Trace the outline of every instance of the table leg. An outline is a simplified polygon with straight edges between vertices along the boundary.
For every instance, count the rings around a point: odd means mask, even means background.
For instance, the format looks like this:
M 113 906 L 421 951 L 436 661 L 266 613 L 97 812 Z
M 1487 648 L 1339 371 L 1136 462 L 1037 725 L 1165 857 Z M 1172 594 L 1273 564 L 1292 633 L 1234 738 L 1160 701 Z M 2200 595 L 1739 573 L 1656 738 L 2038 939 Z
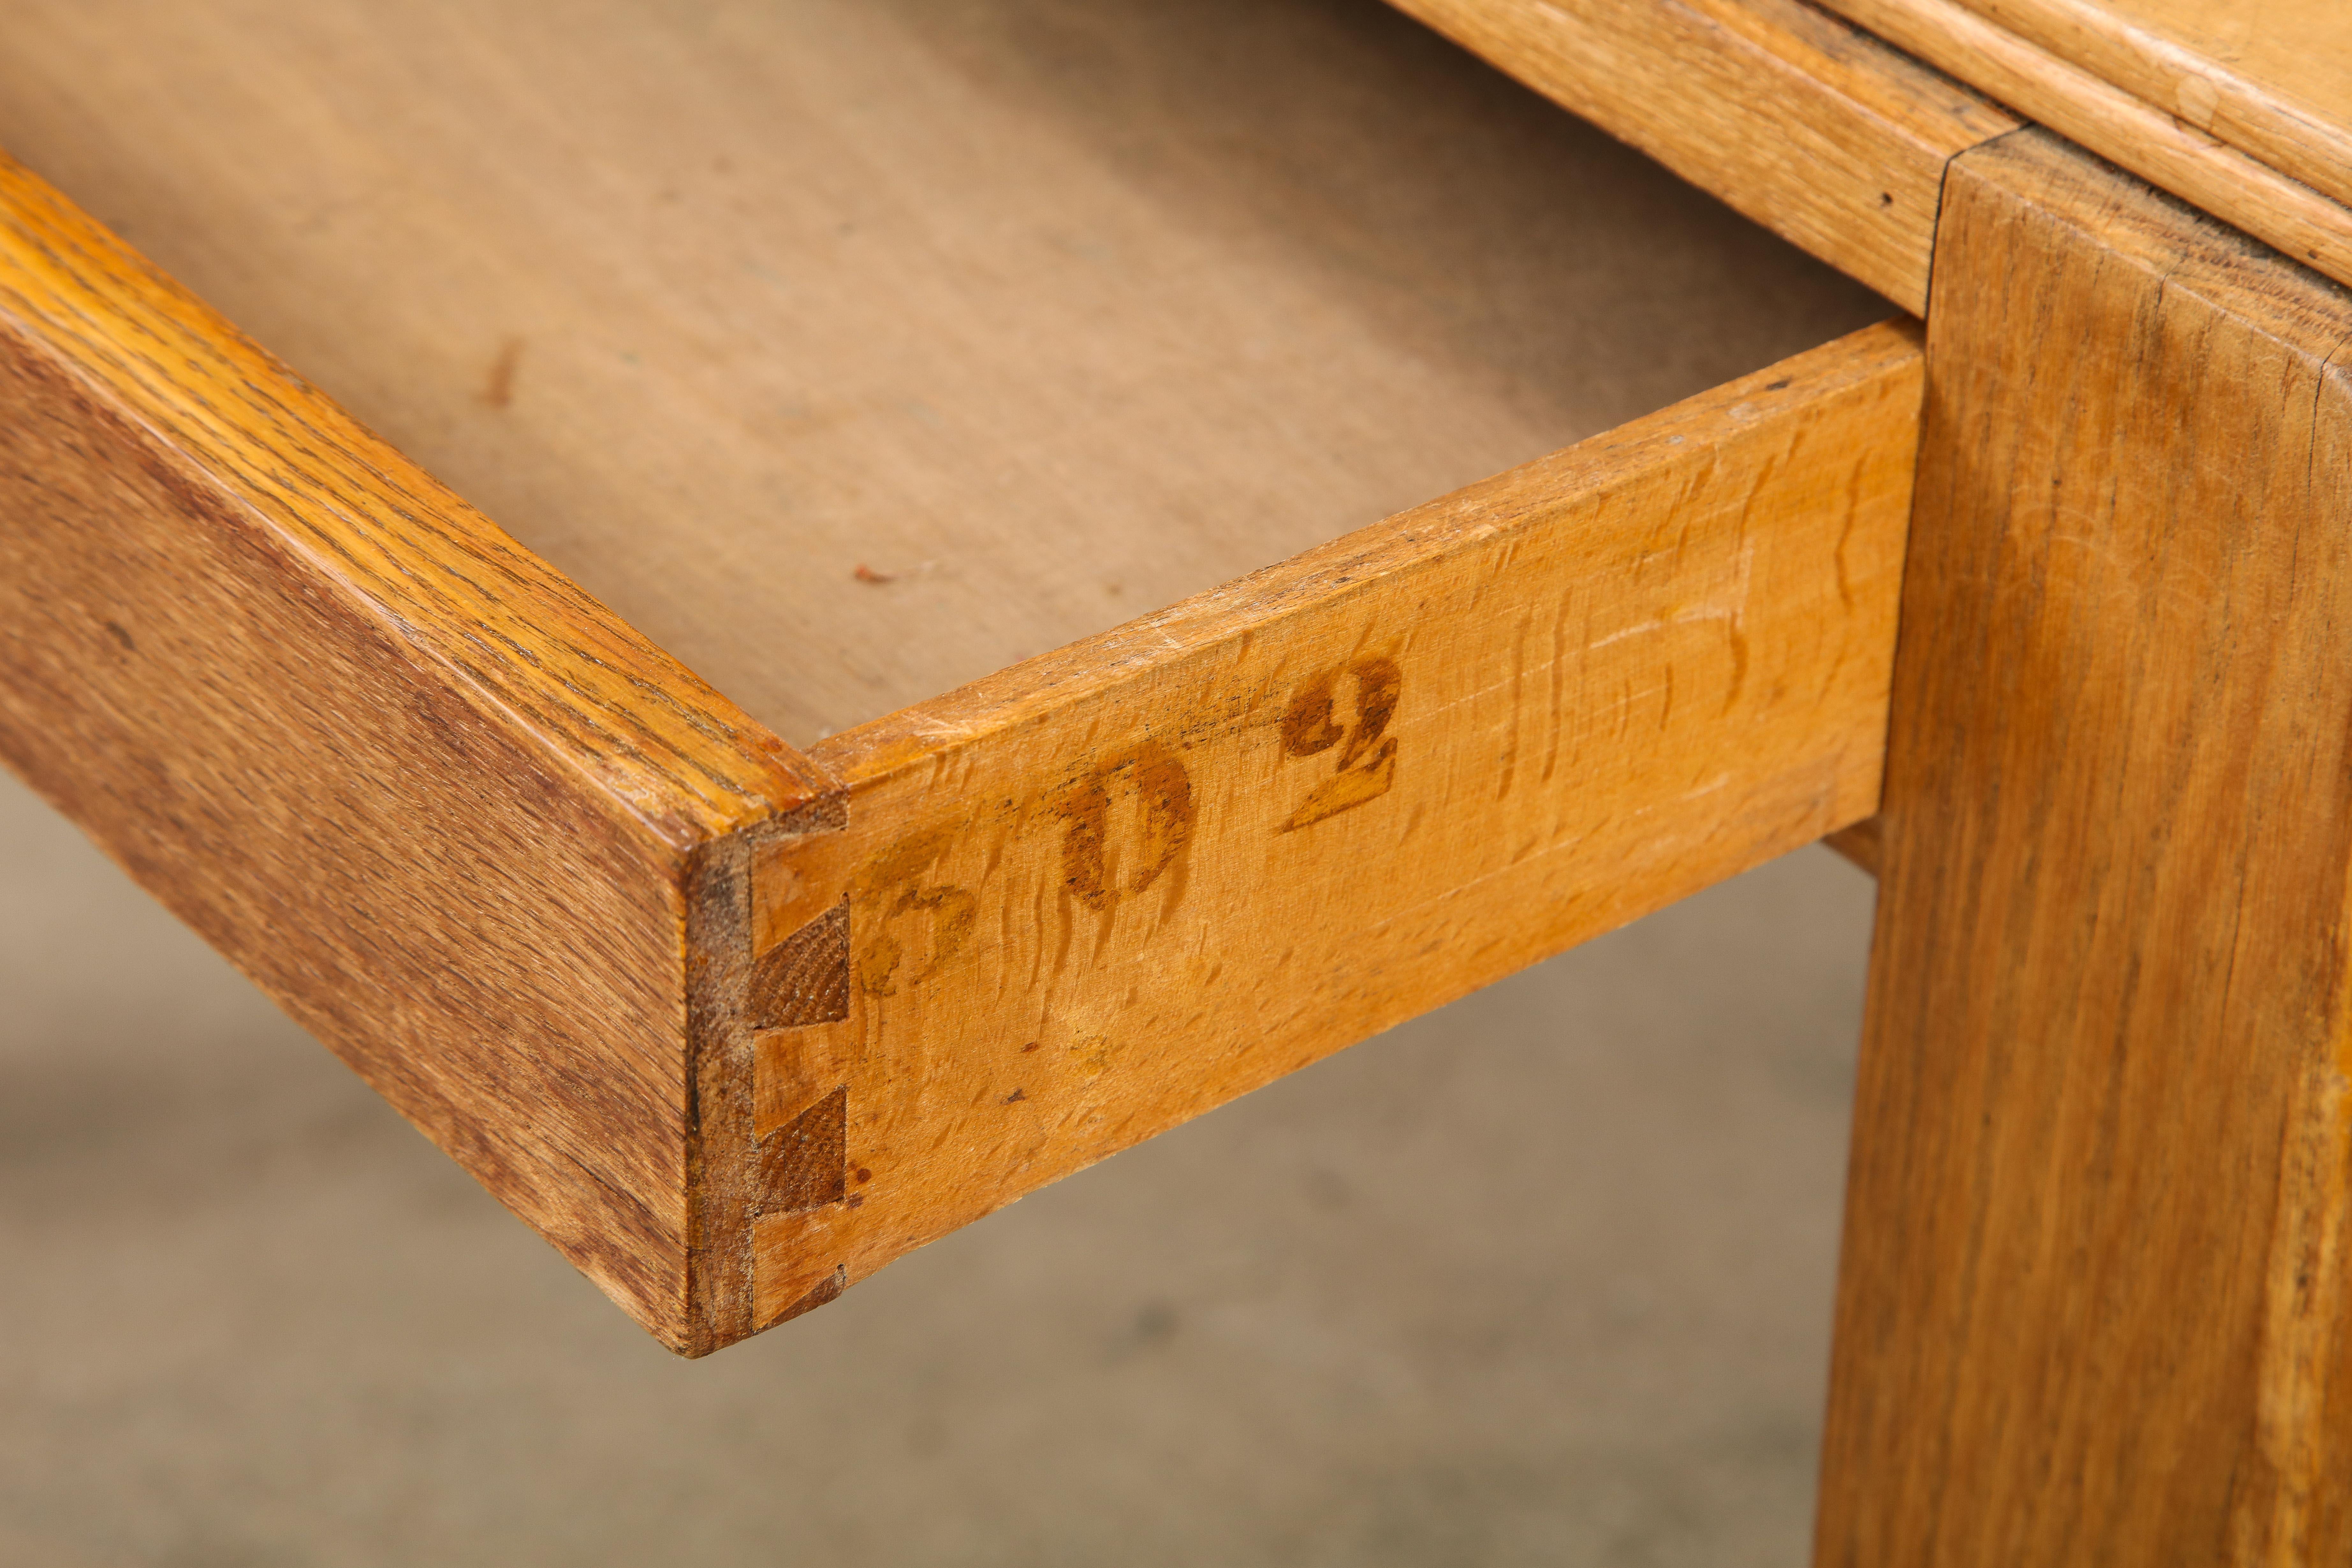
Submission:
M 2339 1563 L 2352 1557 L 2352 295 L 2042 132 L 2025 130 L 1959 157 L 1948 176 L 1932 280 L 1927 406 L 1886 765 L 1883 875 L 1857 1101 L 1817 1551 L 1826 1566 Z

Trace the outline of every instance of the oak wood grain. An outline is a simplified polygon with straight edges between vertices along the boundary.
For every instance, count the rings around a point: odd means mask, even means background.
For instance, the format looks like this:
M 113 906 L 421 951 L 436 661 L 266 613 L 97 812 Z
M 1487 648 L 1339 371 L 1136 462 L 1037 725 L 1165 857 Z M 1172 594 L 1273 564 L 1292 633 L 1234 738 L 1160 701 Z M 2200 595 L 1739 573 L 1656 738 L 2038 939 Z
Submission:
M 1402 6 L 1789 239 L 1917 314 L 1925 310 L 1940 179 L 1951 155 L 2018 127 L 2011 113 L 1803 0 L 1396 0 Z
M 2344 100 L 2303 105 L 2272 92 L 2273 87 L 2339 88 L 2352 68 L 2352 14 L 2326 0 L 2234 7 L 2217 0 L 2055 0 L 2022 5 L 2004 0 L 1826 0 L 1830 7 L 2147 180 L 2231 223 L 2339 282 L 2352 283 L 2352 166 L 2341 161 L 2348 140 Z M 2233 68 L 2235 54 L 2258 34 L 2267 38 L 2249 76 Z M 2161 16 L 2179 25 L 2176 38 L 2134 24 L 2142 4 L 2150 21 Z M 2229 52 L 2211 58 L 2179 40 L 2201 38 Z M 2285 58 L 2299 54 L 2314 63 L 2301 71 L 2286 70 Z M 2212 19 L 2210 35 L 2189 23 L 2200 15 Z
M 847 894 L 852 984 L 847 1019 L 759 1035 L 757 1125 L 768 1138 L 843 1098 L 841 1197 L 757 1218 L 758 1320 L 764 1323 L 1028 1191 L 1475 986 L 1867 815 L 1874 808 L 1920 385 L 1915 329 L 1875 327 L 1046 658 L 824 742 L 815 756 L 850 788 L 849 826 L 819 840 L 780 842 L 753 866 L 758 942 L 781 944 Z
M 1885 311 L 1864 292 L 1395 12 L 1365 0 L 11 0 L 0 57 L 0 142 L 522 541 L 784 738 L 803 744 L 1098 632 L 1870 322 Z
M 1970 7 L 2032 43 L 2340 202 L 2352 202 L 2352 12 L 2330 0 L 1969 0 Z
M 682 889 L 710 844 L 824 804 L 821 773 L 16 165 L 0 162 L 0 755 L 649 1328 L 681 1348 L 696 1341 L 689 1262 L 698 1139 Z
M 1885 775 L 1883 871 L 1857 1103 L 1818 1547 L 1822 1564 L 2338 1563 L 2352 1553 L 2351 1036 L 2346 932 L 2352 867 L 2352 708 L 2342 698 L 2352 629 L 2352 294 L 2038 130 L 1963 155 L 1948 182 L 1928 331 L 1927 393 Z

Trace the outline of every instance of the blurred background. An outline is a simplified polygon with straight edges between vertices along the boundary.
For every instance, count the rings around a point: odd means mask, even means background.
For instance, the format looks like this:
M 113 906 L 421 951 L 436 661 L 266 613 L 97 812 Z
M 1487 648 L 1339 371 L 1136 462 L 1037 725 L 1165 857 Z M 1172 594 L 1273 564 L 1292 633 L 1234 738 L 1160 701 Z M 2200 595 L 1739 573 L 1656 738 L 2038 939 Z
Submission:
M 1332 1058 L 912 1255 L 818 1312 L 698 1363 L 673 1359 L 28 793 L 0 777 L 0 1563 L 80 1565 L 479 1564 L 1802 1564 L 1806 1554 L 1872 883 L 1822 848 L 1806 849 Z

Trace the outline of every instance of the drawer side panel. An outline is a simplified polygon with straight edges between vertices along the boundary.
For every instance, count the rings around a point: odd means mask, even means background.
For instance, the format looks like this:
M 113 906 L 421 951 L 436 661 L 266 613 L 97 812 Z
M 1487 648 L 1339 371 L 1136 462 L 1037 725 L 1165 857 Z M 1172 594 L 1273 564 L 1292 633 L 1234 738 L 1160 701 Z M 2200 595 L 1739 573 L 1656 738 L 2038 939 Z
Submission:
M 1875 807 L 1922 386 L 1916 328 L 1875 327 L 1055 656 L 830 742 L 817 752 L 850 786 L 848 827 L 824 839 L 778 844 L 754 864 L 756 942 L 782 947 L 847 897 L 847 1016 L 759 1034 L 756 1128 L 792 1145 L 790 1190 L 756 1217 L 759 1324 L 821 1302 L 890 1258 L 1047 1183 L 1390 1026 L 1870 814 Z

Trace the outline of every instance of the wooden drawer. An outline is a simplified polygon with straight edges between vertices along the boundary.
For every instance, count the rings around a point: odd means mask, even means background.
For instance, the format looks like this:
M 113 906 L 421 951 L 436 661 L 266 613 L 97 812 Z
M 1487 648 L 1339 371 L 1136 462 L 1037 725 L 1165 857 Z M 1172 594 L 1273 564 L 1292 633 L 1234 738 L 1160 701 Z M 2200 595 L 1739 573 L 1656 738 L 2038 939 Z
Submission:
M 1368 5 L 589 6 L 40 1 L 15 7 L 0 80 L 0 140 L 28 162 L 0 172 L 0 752 L 667 1344 L 698 1354 L 821 1303 L 904 1250 L 1320 1056 L 1874 810 L 1922 386 L 1916 330 L 1853 288 L 1393 13 Z M 1836 128 L 1919 117 L 1899 201 L 1861 156 L 1754 169 L 1734 195 L 1801 241 L 1826 203 L 1866 215 L 1814 248 L 1916 308 L 1942 156 L 2005 125 L 1976 100 L 1795 6 L 1718 7 L 1712 34 L 1610 46 L 1650 69 L 1717 47 L 1835 55 L 1851 90 L 1769 95 L 1754 111 Z M 1737 134 L 1675 142 L 1628 77 L 1566 47 L 1514 55 L 1524 74 L 1677 165 L 1739 154 Z M 1476 42 L 1511 6 L 1414 6 Z

